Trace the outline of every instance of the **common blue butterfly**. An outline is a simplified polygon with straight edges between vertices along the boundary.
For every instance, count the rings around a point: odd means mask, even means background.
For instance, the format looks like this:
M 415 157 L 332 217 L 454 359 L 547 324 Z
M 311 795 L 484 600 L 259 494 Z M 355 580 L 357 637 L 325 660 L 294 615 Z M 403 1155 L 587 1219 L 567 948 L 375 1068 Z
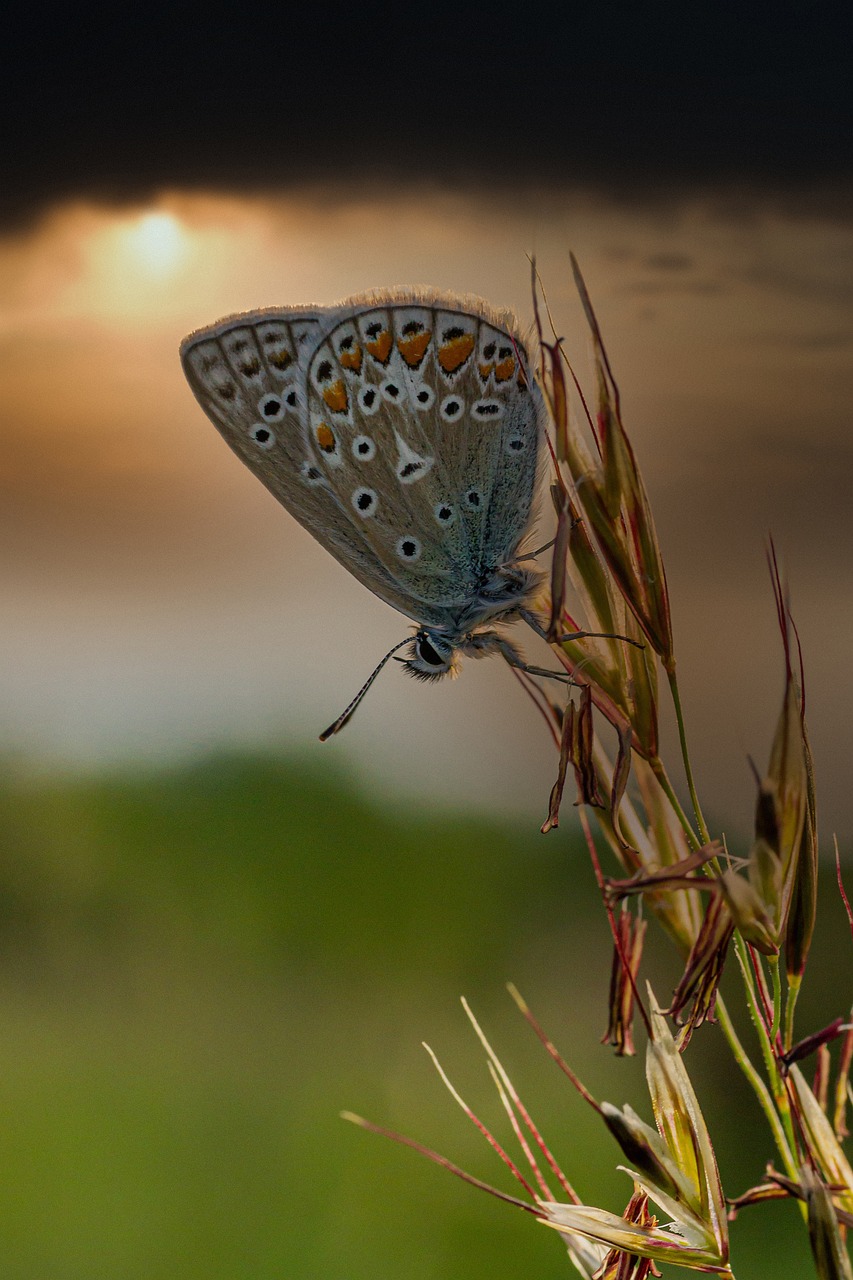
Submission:
M 527 608 L 542 579 L 521 551 L 534 519 L 544 431 L 545 407 L 514 317 L 474 298 L 412 290 L 359 296 L 332 308 L 274 308 L 233 316 L 192 334 L 180 345 L 183 368 L 197 400 L 229 445 L 280 502 L 334 556 L 372 592 L 419 625 L 415 635 L 392 647 L 344 713 L 320 736 L 324 739 L 343 728 L 380 670 L 399 649 L 410 646 L 402 664 L 417 678 L 434 679 L 456 671 L 460 655 L 498 654 L 520 669 L 569 681 L 567 676 L 529 666 L 491 624 L 523 618 L 542 635 L 542 628 Z

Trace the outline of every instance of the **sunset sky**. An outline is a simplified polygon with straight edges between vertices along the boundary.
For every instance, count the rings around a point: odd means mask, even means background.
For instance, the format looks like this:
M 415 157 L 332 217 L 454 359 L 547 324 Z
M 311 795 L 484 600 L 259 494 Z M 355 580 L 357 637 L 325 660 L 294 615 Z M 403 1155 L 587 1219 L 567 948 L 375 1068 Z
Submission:
M 501 662 L 467 663 L 460 681 L 429 689 L 388 670 L 342 737 L 322 747 L 316 739 L 407 625 L 327 556 L 224 447 L 183 383 L 176 348 L 187 331 L 244 308 L 330 302 L 367 288 L 421 284 L 481 295 L 531 318 L 528 253 L 535 253 L 561 333 L 579 371 L 589 368 L 586 335 L 571 283 L 567 254 L 576 253 L 595 301 L 658 521 L 673 598 L 676 641 L 695 762 L 708 809 L 742 832 L 753 804 L 747 754 L 764 764 L 783 683 L 765 555 L 767 533 L 775 538 L 802 638 L 824 828 L 847 838 L 853 826 L 850 636 L 853 632 L 851 399 L 853 395 L 853 209 L 849 11 L 830 5 L 724 6 L 529 5 L 409 8 L 392 19 L 386 6 L 353 20 L 353 6 L 257 8 L 240 16 L 184 5 L 102 13 L 69 9 L 49 24 L 19 8 L 8 82 L 12 104 L 0 179 L 0 480 L 3 497 L 0 746 L 9 757 L 87 764 L 123 758 L 162 759 L 228 744 L 276 743 L 349 761 L 384 797 L 418 795 L 542 816 L 555 763 L 540 721 Z

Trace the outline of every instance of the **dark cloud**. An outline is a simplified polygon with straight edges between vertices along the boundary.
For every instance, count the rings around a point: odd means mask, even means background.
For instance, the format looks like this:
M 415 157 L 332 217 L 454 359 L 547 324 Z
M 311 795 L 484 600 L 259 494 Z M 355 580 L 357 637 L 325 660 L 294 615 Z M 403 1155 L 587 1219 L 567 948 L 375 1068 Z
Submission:
M 526 182 L 593 187 L 619 198 L 740 186 L 792 193 L 847 191 L 851 185 L 851 14 L 839 5 L 788 0 L 771 5 L 577 2 L 368 4 L 186 5 L 17 5 L 4 22 L 6 125 L 0 182 L 0 219 L 7 226 L 27 220 L 48 202 L 75 195 L 125 201 L 167 186 L 263 191 L 316 182 L 454 184 L 514 190 Z

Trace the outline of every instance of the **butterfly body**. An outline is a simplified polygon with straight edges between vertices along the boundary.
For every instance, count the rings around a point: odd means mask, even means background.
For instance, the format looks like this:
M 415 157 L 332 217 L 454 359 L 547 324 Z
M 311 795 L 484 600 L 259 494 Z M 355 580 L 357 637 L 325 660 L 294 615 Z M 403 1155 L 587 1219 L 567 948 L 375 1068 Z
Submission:
M 543 434 L 543 403 L 513 318 L 478 301 L 424 291 L 356 298 L 330 309 L 271 309 L 233 317 L 189 336 L 180 347 L 184 370 L 194 394 L 225 440 L 291 514 L 371 591 L 419 625 L 405 664 L 413 675 L 431 679 L 455 671 L 457 654 L 515 653 L 496 633 L 482 628 L 517 617 L 538 587 L 540 575 L 517 561 L 533 520 Z

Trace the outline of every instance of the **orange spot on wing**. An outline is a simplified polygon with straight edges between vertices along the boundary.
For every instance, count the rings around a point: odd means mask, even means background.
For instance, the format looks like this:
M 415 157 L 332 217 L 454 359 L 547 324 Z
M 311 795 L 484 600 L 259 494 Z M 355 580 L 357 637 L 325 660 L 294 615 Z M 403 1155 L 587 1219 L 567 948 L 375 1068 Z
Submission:
M 363 354 L 361 346 L 357 345 L 349 349 L 342 349 L 339 353 L 339 361 L 342 367 L 356 373 L 360 373 L 363 360 Z
M 483 382 L 487 382 L 489 377 L 495 366 L 493 363 L 482 363 L 478 366 L 480 378 Z
M 315 433 L 319 447 L 326 452 L 333 452 L 335 448 L 336 444 L 334 433 L 326 423 L 321 423 L 317 425 Z
M 510 379 L 515 371 L 516 365 L 515 357 L 510 356 L 496 364 L 495 369 L 495 379 L 497 383 L 501 383 Z
M 447 373 L 452 373 L 456 371 L 469 359 L 474 347 L 475 341 L 474 336 L 470 334 L 463 334 L 458 337 L 453 338 L 439 349 L 439 362 L 443 370 Z
M 383 366 L 387 363 L 390 355 L 392 342 L 392 336 L 389 330 L 382 330 L 370 341 L 365 343 L 365 348 L 369 354 Z
M 427 329 L 419 332 L 399 338 L 397 345 L 407 365 L 411 368 L 418 368 L 422 362 L 431 340 L 431 334 Z
M 339 413 L 346 412 L 348 405 L 348 401 L 346 389 L 342 381 L 339 380 L 323 390 L 323 398 L 328 407 L 335 413 Z
M 291 354 L 288 350 L 283 350 L 269 354 L 267 358 L 274 367 L 280 370 L 285 370 L 292 362 L 293 358 Z

